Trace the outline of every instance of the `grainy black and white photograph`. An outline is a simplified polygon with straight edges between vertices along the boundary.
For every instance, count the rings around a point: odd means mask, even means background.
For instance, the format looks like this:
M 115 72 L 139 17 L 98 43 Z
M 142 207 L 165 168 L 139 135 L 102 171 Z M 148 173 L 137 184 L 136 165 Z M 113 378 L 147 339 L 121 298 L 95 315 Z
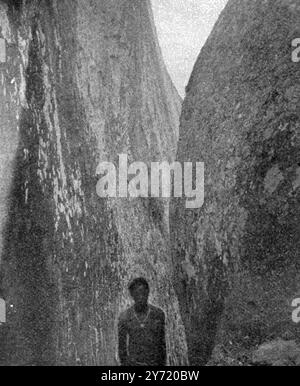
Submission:
M 0 0 L 0 367 L 102 367 L 110 370 L 97 372 L 100 382 L 123 381 L 130 384 L 138 379 L 136 367 L 145 368 L 144 381 L 200 381 L 202 367 L 300 366 L 300 0 Z

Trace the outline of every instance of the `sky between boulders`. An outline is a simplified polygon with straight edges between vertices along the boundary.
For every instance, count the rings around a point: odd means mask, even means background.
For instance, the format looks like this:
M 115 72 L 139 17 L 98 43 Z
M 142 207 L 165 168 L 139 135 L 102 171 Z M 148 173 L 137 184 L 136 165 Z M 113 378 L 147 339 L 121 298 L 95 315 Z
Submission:
M 183 98 L 185 94 L 185 87 L 187 84 L 196 60 L 217 19 L 227 2 L 227 0 L 151 0 L 153 9 L 156 26 L 164 59 L 170 74 L 177 89 Z

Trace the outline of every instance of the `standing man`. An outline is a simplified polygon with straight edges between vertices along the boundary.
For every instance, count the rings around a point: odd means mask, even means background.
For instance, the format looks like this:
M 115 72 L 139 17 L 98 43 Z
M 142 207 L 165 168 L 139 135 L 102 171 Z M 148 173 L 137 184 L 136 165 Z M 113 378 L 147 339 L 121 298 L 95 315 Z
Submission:
M 134 301 L 134 305 L 121 314 L 118 324 L 118 335 L 119 345 L 118 349 L 120 362 L 122 366 L 166 366 L 166 360 L 165 325 L 165 315 L 162 310 L 148 303 L 148 299 L 150 290 L 148 282 L 144 278 L 140 277 L 133 280 L 128 287 L 130 294 Z

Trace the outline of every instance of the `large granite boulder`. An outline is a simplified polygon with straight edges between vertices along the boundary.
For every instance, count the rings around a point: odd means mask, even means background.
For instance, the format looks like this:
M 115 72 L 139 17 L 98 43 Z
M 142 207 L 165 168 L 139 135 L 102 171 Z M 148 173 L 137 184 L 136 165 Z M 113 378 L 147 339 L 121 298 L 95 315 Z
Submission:
M 292 41 L 300 36 L 300 5 L 298 0 L 229 0 L 199 56 L 188 85 L 182 112 L 177 160 L 205 163 L 205 202 L 200 209 L 186 210 L 184 200 L 172 201 L 170 224 L 172 240 L 174 269 L 174 281 L 186 330 L 190 364 L 205 364 L 208 360 L 216 341 L 222 342 L 237 339 L 255 347 L 265 341 L 267 337 L 279 335 L 292 324 L 292 300 L 299 292 L 300 207 L 300 64 L 292 60 Z
M 116 324 L 119 313 L 128 305 L 127 282 L 136 275 L 145 275 L 152 287 L 151 300 L 164 309 L 167 315 L 167 343 L 170 364 L 182 364 L 187 362 L 186 338 L 177 300 L 169 274 L 171 267 L 167 218 L 168 203 L 150 199 L 136 199 L 100 198 L 96 192 L 98 177 L 95 172 L 100 161 L 111 161 L 117 165 L 119 154 L 127 154 L 130 163 L 135 160 L 145 162 L 174 159 L 176 151 L 181 101 L 165 69 L 157 39 L 149 0 L 65 0 L 33 1 L 0 1 L 0 38 L 5 39 L 6 55 L 0 64 L 0 125 L 1 139 L 0 240 L 1 284 L 8 306 L 6 343 L 8 348 L 5 362 L 9 364 L 111 365 L 116 363 Z

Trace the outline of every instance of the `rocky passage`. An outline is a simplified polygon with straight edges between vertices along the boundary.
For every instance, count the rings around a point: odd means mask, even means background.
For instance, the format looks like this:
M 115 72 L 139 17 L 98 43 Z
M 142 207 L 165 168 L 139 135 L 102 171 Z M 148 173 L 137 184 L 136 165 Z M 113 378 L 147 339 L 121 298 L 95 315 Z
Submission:
M 1 284 L 9 307 L 6 340 L 7 348 L 4 362 L 8 364 L 27 365 L 116 365 L 116 337 L 115 328 L 118 315 L 128 303 L 127 283 L 133 276 L 142 274 L 149 279 L 152 290 L 152 301 L 167 312 L 167 342 L 170 364 L 187 364 L 187 350 L 184 328 L 179 311 L 179 306 L 169 273 L 171 269 L 168 226 L 168 203 L 152 199 L 100 199 L 96 193 L 98 163 L 103 160 L 118 163 L 118 154 L 128 154 L 129 163 L 135 160 L 145 162 L 175 159 L 181 101 L 165 69 L 157 39 L 149 0 L 64 0 L 34 1 L 0 1 L 0 38 L 5 41 L 6 57 L 0 64 L 1 195 L 0 200 L 0 220 Z
M 0 290 L 4 291 L 8 307 L 4 346 L 0 350 L 0 364 L 17 365 L 116 365 L 116 324 L 119 313 L 128 305 L 127 283 L 135 276 L 143 275 L 150 281 L 151 301 L 166 311 L 168 363 L 172 365 L 231 364 L 299 364 L 299 328 L 292 320 L 291 301 L 300 295 L 299 253 L 300 247 L 299 206 L 300 168 L 300 64 L 292 61 L 292 40 L 300 37 L 300 6 L 298 0 L 229 0 L 195 65 L 188 87 L 179 126 L 181 101 L 165 69 L 157 38 L 149 0 L 0 0 Z M 96 172 L 99 161 L 109 161 L 118 166 L 119 154 L 128 154 L 128 163 L 158 161 L 205 162 L 205 200 L 202 209 L 186 209 L 186 199 L 172 199 L 169 212 L 169 200 L 153 199 L 100 198 L 95 191 L 99 177 Z
M 217 342 L 230 350 L 238 345 L 240 351 L 288 334 L 290 340 L 299 337 L 299 330 L 292 322 L 291 301 L 299 295 L 300 205 L 299 187 L 300 163 L 299 151 L 300 115 L 300 65 L 292 61 L 292 40 L 300 36 L 300 3 L 295 0 L 229 0 L 212 33 L 200 54 L 188 85 L 181 118 L 179 144 L 177 156 L 178 161 L 205 162 L 205 205 L 199 210 L 187 211 L 182 200 L 172 201 L 170 212 L 170 222 L 175 273 L 174 281 L 186 330 L 190 364 L 207 363 Z

